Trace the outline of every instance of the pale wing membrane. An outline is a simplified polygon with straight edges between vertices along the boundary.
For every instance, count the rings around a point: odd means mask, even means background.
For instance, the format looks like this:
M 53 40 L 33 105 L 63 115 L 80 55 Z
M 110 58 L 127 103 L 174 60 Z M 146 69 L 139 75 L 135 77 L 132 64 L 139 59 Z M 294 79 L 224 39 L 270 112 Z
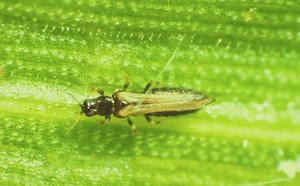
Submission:
M 181 111 L 196 110 L 201 108 L 205 105 L 213 101 L 213 98 L 208 98 L 199 93 L 200 94 L 191 93 L 191 94 L 176 92 L 161 92 L 158 94 L 142 94 L 126 92 L 119 92 L 118 97 L 124 101 L 128 102 L 132 104 L 125 107 L 119 111 L 119 115 L 124 117 L 133 115 L 142 114 L 147 114 L 165 112 L 172 112 Z
M 158 92 L 154 94 L 143 94 L 139 93 L 123 92 L 118 92 L 117 96 L 120 100 L 125 101 L 129 103 L 151 104 L 152 103 L 156 104 L 157 103 L 164 103 L 173 102 L 184 101 L 201 100 L 205 98 L 206 97 L 199 93 L 196 94 L 194 93 L 187 94 L 189 93 L 171 92 Z

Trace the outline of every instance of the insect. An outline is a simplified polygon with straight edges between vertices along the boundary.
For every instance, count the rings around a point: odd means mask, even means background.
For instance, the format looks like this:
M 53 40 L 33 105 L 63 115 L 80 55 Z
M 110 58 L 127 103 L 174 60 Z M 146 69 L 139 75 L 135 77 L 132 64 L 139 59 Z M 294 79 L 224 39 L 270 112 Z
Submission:
M 111 97 L 104 95 L 104 91 L 101 89 L 97 89 L 97 91 L 100 95 L 99 97 L 92 99 L 88 99 L 84 100 L 82 104 L 80 104 L 82 110 L 80 114 L 84 114 L 89 117 L 99 115 L 106 117 L 103 123 L 109 122 L 112 114 L 116 117 L 121 118 L 126 118 L 128 123 L 131 128 L 133 133 L 136 133 L 136 128 L 134 124 L 130 118 L 130 116 L 140 115 L 144 115 L 147 121 L 153 123 L 159 123 L 154 121 L 149 117 L 154 116 L 173 116 L 191 113 L 196 111 L 200 109 L 204 106 L 214 101 L 215 99 L 204 95 L 194 90 L 181 89 L 177 88 L 156 88 L 150 89 L 152 83 L 148 83 L 142 92 L 138 93 L 134 92 L 128 92 L 125 90 L 129 87 L 129 82 L 126 82 L 124 86 L 123 90 L 119 90 L 113 93 Z

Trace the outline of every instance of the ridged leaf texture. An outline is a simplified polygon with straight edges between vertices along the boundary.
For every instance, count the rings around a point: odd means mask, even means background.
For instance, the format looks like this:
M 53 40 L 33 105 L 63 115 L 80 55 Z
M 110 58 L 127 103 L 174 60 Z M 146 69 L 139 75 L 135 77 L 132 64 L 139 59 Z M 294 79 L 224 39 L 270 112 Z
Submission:
M 104 0 L 100 1 L 90 0 L 33 0 L 0 0 L 0 185 L 265 185 L 300 185 L 299 173 L 300 169 L 300 28 L 299 1 L 267 0 L 245 1 L 159 0 Z M 176 87 L 196 90 L 216 98 L 215 102 L 196 113 L 183 116 L 152 119 L 162 121 L 157 125 L 149 125 L 142 115 L 132 118 L 138 129 L 137 135 L 133 135 L 125 119 L 113 118 L 107 126 L 98 124 L 103 118 L 99 116 L 90 118 L 79 114 L 80 108 L 77 102 L 69 93 L 81 103 L 84 99 L 98 97 L 97 93 L 91 91 L 94 87 L 103 89 L 109 97 L 116 89 L 122 89 L 127 76 L 130 82 L 129 91 L 141 91 L 148 82 L 158 80 L 161 87 Z M 175 56 L 171 63 L 163 70 L 175 50 Z

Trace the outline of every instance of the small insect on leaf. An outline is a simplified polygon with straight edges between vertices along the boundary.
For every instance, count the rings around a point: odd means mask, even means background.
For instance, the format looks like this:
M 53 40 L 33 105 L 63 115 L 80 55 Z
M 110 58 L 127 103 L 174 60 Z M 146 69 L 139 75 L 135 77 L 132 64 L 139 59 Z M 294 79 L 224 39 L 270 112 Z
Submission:
M 129 85 L 127 81 L 124 86 L 124 90 L 119 90 L 113 93 L 111 97 L 104 95 L 104 91 L 98 88 L 97 91 L 100 95 L 99 97 L 92 99 L 88 99 L 84 100 L 80 106 L 84 114 L 89 117 L 97 115 L 105 116 L 105 121 L 102 123 L 106 123 L 110 120 L 112 113 L 115 117 L 122 118 L 127 118 L 127 122 L 131 127 L 133 133 L 137 132 L 136 131 L 136 127 L 130 119 L 131 116 L 144 115 L 147 121 L 154 123 L 150 116 L 173 116 L 186 114 L 190 113 L 195 112 L 211 102 L 215 101 L 215 99 L 204 95 L 194 90 L 190 90 L 177 88 L 155 88 L 150 90 L 151 85 L 149 82 L 146 86 L 143 92 L 138 93 L 134 92 L 127 92 L 126 89 Z

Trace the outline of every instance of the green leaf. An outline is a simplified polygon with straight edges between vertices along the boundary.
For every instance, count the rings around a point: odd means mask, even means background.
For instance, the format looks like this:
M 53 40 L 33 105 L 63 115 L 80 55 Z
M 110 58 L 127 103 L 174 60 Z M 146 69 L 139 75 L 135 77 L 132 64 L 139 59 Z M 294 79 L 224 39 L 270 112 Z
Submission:
M 0 185 L 262 185 L 266 184 L 281 185 L 300 185 L 300 157 L 300 64 L 299 1 L 231 1 L 163 0 L 138 1 L 134 0 L 112 1 L 34 0 L 1 0 L 0 5 L 0 168 Z M 95 87 L 103 89 L 106 95 L 111 95 L 116 89 L 122 89 L 127 75 L 131 83 L 128 91 L 141 91 L 147 83 L 157 78 L 163 87 L 178 87 L 196 90 L 216 98 L 215 102 L 196 113 L 177 117 L 153 118 L 162 122 L 158 125 L 149 125 L 141 115 L 133 118 L 139 132 L 134 136 L 124 119 L 113 118 L 108 125 L 99 125 L 102 118 L 98 116 L 89 118 L 79 115 L 80 107 L 68 92 L 81 102 L 85 99 L 99 96 L 89 90 Z M 176 55 L 165 71 L 162 70 L 176 49 Z

